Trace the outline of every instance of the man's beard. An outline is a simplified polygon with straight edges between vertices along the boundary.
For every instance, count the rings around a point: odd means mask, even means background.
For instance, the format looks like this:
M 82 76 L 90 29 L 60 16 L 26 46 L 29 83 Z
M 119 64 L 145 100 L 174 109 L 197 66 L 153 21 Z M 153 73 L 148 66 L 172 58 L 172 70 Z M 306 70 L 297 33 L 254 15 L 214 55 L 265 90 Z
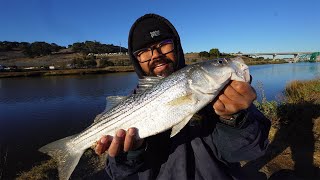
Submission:
M 164 57 L 165 58 L 161 58 L 155 61 L 153 61 L 153 63 L 149 65 L 150 73 L 149 71 L 149 76 L 157 76 L 166 77 L 173 73 L 174 71 L 174 62 L 168 58 Z M 163 65 L 168 65 L 168 67 L 160 72 L 159 74 L 155 74 L 154 69 L 160 65 L 160 66 Z

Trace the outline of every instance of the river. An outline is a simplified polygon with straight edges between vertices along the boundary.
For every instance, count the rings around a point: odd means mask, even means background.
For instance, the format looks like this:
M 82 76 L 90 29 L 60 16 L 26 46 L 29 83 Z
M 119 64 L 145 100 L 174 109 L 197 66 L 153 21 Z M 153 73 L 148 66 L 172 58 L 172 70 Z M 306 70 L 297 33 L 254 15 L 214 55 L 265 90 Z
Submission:
M 112 95 L 128 95 L 136 85 L 138 79 L 134 72 L 130 73 L 118 73 L 99 75 L 71 76 L 32 77 L 18 78 L 10 78 L 0 79 L 0 137 L 2 149 L 1 156 L 5 153 L 6 157 L 6 165 L 2 174 L 3 177 L 11 177 L 18 172 L 30 169 L 40 154 L 37 150 L 41 146 L 58 139 L 79 132 L 92 123 L 95 116 L 104 110 L 106 102 L 105 97 Z M 253 77 L 252 85 L 260 92 L 261 88 L 258 88 L 262 83 L 264 92 L 268 100 L 278 100 L 287 82 L 298 79 L 299 80 L 312 79 L 320 76 L 320 63 L 289 63 L 291 64 L 261 65 L 250 66 L 250 72 Z

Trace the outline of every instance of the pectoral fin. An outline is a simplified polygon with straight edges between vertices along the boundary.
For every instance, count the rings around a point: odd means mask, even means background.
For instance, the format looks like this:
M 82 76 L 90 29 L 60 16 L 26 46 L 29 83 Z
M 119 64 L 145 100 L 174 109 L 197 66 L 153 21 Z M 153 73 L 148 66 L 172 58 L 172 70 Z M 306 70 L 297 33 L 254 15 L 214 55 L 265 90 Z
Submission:
M 192 103 L 192 104 L 196 103 L 195 99 L 194 98 L 192 95 L 193 94 L 187 94 L 187 95 L 179 97 L 169 102 L 168 101 L 168 105 L 174 106 L 178 106 L 186 104 L 188 104 Z
M 180 132 L 180 131 L 189 121 L 192 117 L 193 116 L 192 114 L 190 115 L 185 118 L 180 122 L 173 127 L 171 133 L 170 137 L 172 137 L 176 135 L 176 134 Z
M 106 106 L 105 111 L 108 111 L 109 110 L 120 103 L 122 101 L 128 97 L 126 96 L 108 96 L 106 99 Z

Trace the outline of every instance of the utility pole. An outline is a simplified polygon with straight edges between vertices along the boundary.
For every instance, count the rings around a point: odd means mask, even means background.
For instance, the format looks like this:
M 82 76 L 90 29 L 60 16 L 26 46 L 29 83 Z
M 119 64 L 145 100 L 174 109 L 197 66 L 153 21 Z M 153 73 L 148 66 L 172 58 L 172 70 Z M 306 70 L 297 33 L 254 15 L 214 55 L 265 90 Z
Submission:
M 119 45 L 120 53 L 121 55 L 121 41 L 120 43 L 120 47 Z

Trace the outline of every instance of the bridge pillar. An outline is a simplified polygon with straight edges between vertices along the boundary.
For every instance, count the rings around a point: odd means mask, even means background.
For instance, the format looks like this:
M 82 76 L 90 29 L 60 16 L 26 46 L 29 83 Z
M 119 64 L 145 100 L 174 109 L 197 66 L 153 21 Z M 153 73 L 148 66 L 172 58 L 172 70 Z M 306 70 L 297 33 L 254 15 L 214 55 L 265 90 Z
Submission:
M 293 61 L 296 62 L 299 60 L 298 55 L 300 54 L 294 54 L 294 56 Z

